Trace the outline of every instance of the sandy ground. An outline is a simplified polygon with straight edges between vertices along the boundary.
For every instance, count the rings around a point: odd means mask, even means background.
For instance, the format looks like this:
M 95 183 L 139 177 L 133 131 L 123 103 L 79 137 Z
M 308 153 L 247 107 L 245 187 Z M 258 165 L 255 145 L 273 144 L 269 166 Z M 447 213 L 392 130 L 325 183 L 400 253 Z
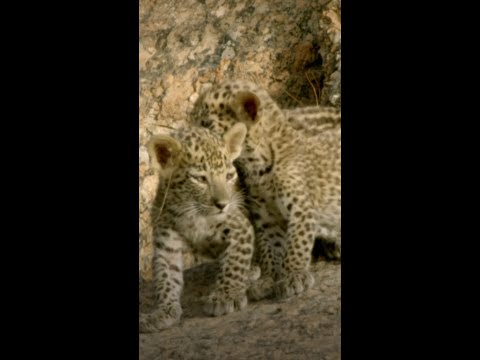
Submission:
M 217 318 L 204 316 L 198 298 L 208 292 L 208 286 L 213 278 L 214 264 L 205 264 L 185 271 L 185 286 L 182 304 L 184 312 L 182 321 L 171 328 L 155 334 L 140 334 L 140 360 L 201 359 L 211 360 L 269 359 L 291 360 L 306 359 L 331 360 L 340 359 L 340 263 L 319 261 L 311 266 L 316 280 L 314 287 L 301 296 L 283 301 L 273 300 L 266 300 L 250 303 L 245 310 Z M 151 289 L 150 283 L 140 283 L 140 309 L 145 312 L 151 305 L 150 295 Z

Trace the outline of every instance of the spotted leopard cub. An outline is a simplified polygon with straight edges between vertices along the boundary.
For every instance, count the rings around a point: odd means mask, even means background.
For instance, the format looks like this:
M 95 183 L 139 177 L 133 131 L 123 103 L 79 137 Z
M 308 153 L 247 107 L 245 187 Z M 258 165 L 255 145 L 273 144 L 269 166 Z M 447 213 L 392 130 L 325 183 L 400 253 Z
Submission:
M 168 135 L 158 135 L 152 138 L 148 147 L 155 166 L 161 177 L 153 209 L 155 298 L 157 305 L 152 313 L 140 314 L 140 332 L 155 332 L 168 327 L 179 321 L 182 311 L 180 300 L 183 284 L 183 274 L 182 253 L 193 251 L 208 259 L 219 259 L 219 273 L 212 292 L 205 299 L 204 311 L 209 315 L 218 316 L 244 308 L 247 304 L 246 285 L 253 252 L 254 233 L 250 222 L 241 210 L 241 196 L 237 186 L 237 174 L 233 162 L 240 154 L 246 133 L 246 127 L 242 124 L 237 124 L 220 138 L 202 128 L 181 128 Z
M 239 123 L 243 123 L 249 128 L 243 150 L 236 163 L 248 195 L 248 207 L 255 230 L 256 242 L 255 258 L 260 264 L 262 275 L 258 282 L 249 289 L 250 298 L 257 299 L 272 296 L 284 298 L 299 294 L 312 286 L 314 279 L 309 271 L 312 249 L 317 238 L 327 258 L 340 259 L 341 219 L 340 173 L 341 129 L 339 112 L 332 108 L 311 107 L 294 110 L 281 110 L 265 90 L 250 82 L 232 81 L 214 87 L 201 97 L 189 120 L 220 134 L 224 134 Z

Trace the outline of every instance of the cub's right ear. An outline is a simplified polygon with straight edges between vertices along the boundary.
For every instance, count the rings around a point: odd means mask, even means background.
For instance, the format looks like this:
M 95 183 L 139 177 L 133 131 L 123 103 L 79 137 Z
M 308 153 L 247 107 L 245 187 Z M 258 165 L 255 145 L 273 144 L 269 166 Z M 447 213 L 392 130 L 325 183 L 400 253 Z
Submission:
M 149 142 L 147 146 L 148 151 L 150 156 L 152 165 L 155 169 L 160 170 L 171 170 L 177 166 L 181 154 L 182 146 L 179 142 L 170 136 L 166 135 L 155 135 Z
M 231 105 L 234 112 L 239 120 L 243 122 L 249 127 L 255 123 L 258 119 L 258 113 L 260 110 L 261 101 L 253 92 L 247 91 L 239 91 L 235 96 L 233 100 Z

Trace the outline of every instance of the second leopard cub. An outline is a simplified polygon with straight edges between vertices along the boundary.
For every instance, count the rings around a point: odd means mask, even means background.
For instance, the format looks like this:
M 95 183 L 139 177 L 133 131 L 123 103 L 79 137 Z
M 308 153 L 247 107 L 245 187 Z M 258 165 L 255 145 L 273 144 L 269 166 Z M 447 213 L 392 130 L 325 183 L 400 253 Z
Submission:
M 220 138 L 204 128 L 187 127 L 176 130 L 170 135 L 157 135 L 149 142 L 149 150 L 153 163 L 161 175 L 152 215 L 154 238 L 154 268 L 156 309 L 152 313 L 140 314 L 140 332 L 155 332 L 168 327 L 179 321 L 182 311 L 180 300 L 183 284 L 183 274 L 182 253 L 186 250 L 200 254 L 205 258 L 219 258 L 219 273 L 212 292 L 206 299 L 204 309 L 207 314 L 215 316 L 226 314 L 245 307 L 247 303 L 246 290 L 253 249 L 254 235 L 252 226 L 240 208 L 240 194 L 237 187 L 237 172 L 232 162 L 240 155 L 247 129 L 242 123 L 233 127 Z
M 341 221 L 341 194 L 340 187 L 341 165 L 341 135 L 340 112 L 331 108 L 311 107 L 293 110 L 282 110 L 264 89 L 252 83 L 238 80 L 223 83 L 213 87 L 201 97 L 190 117 L 191 122 L 209 129 L 219 134 L 224 134 L 240 123 L 246 124 L 248 131 L 243 150 L 236 162 L 248 193 L 248 209 L 255 228 L 256 242 L 256 258 L 260 263 L 262 274 L 260 281 L 248 291 L 253 300 L 273 295 L 283 298 L 299 294 L 312 286 L 314 279 L 309 270 L 313 246 L 317 238 L 328 258 L 340 259 Z

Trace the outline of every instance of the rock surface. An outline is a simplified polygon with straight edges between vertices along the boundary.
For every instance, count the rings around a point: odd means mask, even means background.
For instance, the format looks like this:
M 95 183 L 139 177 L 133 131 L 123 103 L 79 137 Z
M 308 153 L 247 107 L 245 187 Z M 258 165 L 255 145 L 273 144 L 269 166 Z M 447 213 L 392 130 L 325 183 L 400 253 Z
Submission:
M 289 108 L 315 104 L 340 106 L 341 37 L 340 0 L 183 0 L 140 0 L 139 87 L 139 208 L 139 245 L 141 277 L 148 282 L 151 278 L 152 241 L 149 220 L 150 205 L 154 197 L 158 180 L 149 163 L 150 159 L 145 146 L 150 137 L 185 119 L 202 92 L 214 83 L 230 79 L 245 79 L 252 80 L 264 86 L 282 107 Z M 335 359 L 339 358 L 340 265 L 322 262 L 315 267 L 317 282 L 309 293 L 286 302 L 266 301 L 251 304 L 244 312 L 219 318 L 206 318 L 200 313 L 194 300 L 195 294 L 202 291 L 204 285 L 192 283 L 185 291 L 185 318 L 180 325 L 159 334 L 140 335 L 140 359 Z M 209 266 L 190 269 L 187 273 L 187 279 L 205 280 L 201 274 Z

